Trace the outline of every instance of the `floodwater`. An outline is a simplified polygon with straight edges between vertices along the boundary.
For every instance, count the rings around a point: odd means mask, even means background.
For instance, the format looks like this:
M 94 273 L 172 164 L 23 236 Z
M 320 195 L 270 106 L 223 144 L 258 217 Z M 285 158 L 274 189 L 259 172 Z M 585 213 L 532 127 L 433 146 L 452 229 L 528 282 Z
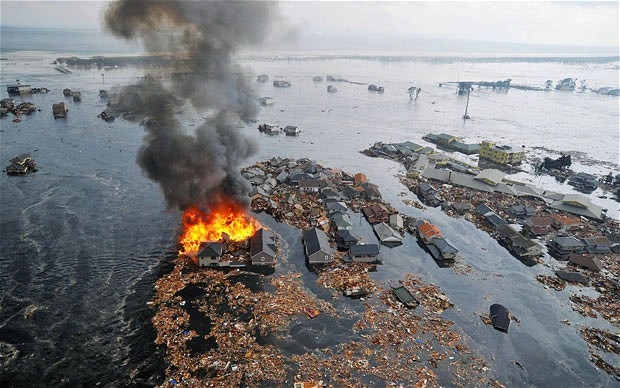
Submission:
M 538 273 L 551 274 L 555 261 L 548 258 L 548 266 L 525 267 L 489 236 L 463 219 L 452 219 L 436 209 L 420 210 L 402 203 L 403 199 L 414 199 L 394 176 L 403 170 L 397 163 L 365 157 L 358 152 L 378 141 L 389 142 L 412 141 L 423 145 L 422 136 L 430 132 L 455 134 L 469 143 L 487 139 L 518 147 L 544 147 L 559 151 L 580 151 L 586 154 L 572 168 L 599 173 L 618 172 L 618 98 L 591 93 L 475 90 L 470 98 L 471 121 L 461 121 L 466 100 L 447 85 L 438 87 L 439 81 L 512 79 L 513 84 L 543 85 L 546 79 L 558 80 L 568 77 L 586 79 L 592 88 L 618 85 L 618 59 L 540 60 L 489 60 L 413 58 L 285 57 L 240 58 L 248 78 L 265 72 L 270 82 L 256 85 L 260 95 L 274 97 L 275 105 L 261 109 L 257 122 L 239 128 L 258 143 L 260 151 L 247 164 L 277 156 L 312 159 L 323 165 L 366 174 L 380 189 L 384 199 L 405 214 L 434 221 L 473 271 L 465 276 L 437 266 L 410 236 L 397 248 L 381 248 L 385 260 L 372 275 L 381 281 L 397 282 L 407 272 L 439 286 L 456 306 L 443 315 L 456 323 L 469 345 L 487 357 L 499 381 L 509 386 L 613 386 L 619 383 L 593 366 L 578 329 L 582 324 L 610 328 L 604 321 L 584 318 L 571 310 L 567 295 L 579 291 L 571 286 L 560 292 L 545 290 L 534 278 Z M 109 124 L 96 117 L 106 107 L 97 90 L 133 83 L 143 74 L 139 69 L 101 69 L 63 74 L 53 69 L 54 53 L 26 52 L 3 54 L 0 85 L 6 98 L 5 86 L 16 81 L 50 89 L 50 93 L 25 96 L 41 109 L 15 124 L 10 117 L 1 119 L 0 146 L 2 164 L 17 154 L 31 152 L 41 171 L 24 177 L 0 176 L 1 243 L 0 252 L 0 383 L 4 386 L 122 386 L 137 378 L 161 382 L 162 361 L 155 349 L 147 302 L 164 263 L 173 256 L 181 215 L 167 208 L 157 185 L 144 176 L 134 161 L 144 133 L 141 126 L 120 118 Z M 351 322 L 324 322 L 319 319 L 309 327 L 293 326 L 295 334 L 287 345 L 291 352 L 338 342 L 349 335 Z M 486 313 L 492 303 L 503 303 L 519 320 L 505 335 L 483 324 L 476 313 Z M 278 232 L 287 241 L 288 263 L 301 271 L 299 231 L 260 215 L 260 220 Z M 336 94 L 326 93 L 327 82 L 314 83 L 311 76 L 328 74 L 365 84 L 372 83 L 386 87 L 383 94 L 369 92 L 366 85 L 338 82 Z M 261 122 L 299 126 L 303 132 L 297 137 L 261 135 L 255 127 Z M 598 189 L 590 197 L 617 219 L 618 202 L 597 198 L 605 194 Z M 54 120 L 50 105 L 65 100 L 69 109 L 68 118 Z M 204 114 L 179 114 L 188 131 L 199 125 Z M 83 92 L 79 104 L 61 95 L 64 87 Z M 411 85 L 423 88 L 416 102 L 410 101 L 406 91 Z M 331 294 L 317 289 L 310 277 L 304 283 L 319 296 L 331 300 Z M 291 80 L 291 88 L 273 88 L 272 79 Z M 555 191 L 572 192 L 569 186 L 553 183 Z M 549 183 L 529 174 L 522 175 L 534 183 Z M 355 225 L 371 241 L 367 225 Z

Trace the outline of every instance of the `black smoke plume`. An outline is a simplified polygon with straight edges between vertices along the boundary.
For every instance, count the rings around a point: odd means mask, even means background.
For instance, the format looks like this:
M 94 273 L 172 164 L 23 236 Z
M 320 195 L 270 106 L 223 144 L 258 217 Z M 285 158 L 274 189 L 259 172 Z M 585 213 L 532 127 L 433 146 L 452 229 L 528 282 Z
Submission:
M 247 205 L 250 185 L 239 173 L 240 163 L 256 152 L 256 145 L 239 131 L 240 122 L 253 119 L 258 111 L 257 97 L 248 81 L 241 76 L 242 71 L 233 61 L 233 55 L 242 47 L 260 43 L 272 24 L 276 10 L 273 2 L 209 1 L 181 1 L 125 0 L 109 4 L 105 12 L 105 26 L 112 33 L 125 39 L 140 39 L 147 51 L 171 54 L 182 70 L 163 81 L 147 76 L 141 84 L 133 87 L 135 98 L 126 98 L 124 102 L 128 111 L 143 112 L 149 119 L 145 121 L 145 142 L 138 152 L 137 161 L 149 178 L 159 183 L 170 208 L 184 209 L 192 205 L 208 208 L 224 199 L 232 200 L 241 205 Z M 190 104 L 209 118 L 191 134 L 184 130 L 172 112 L 176 98 Z

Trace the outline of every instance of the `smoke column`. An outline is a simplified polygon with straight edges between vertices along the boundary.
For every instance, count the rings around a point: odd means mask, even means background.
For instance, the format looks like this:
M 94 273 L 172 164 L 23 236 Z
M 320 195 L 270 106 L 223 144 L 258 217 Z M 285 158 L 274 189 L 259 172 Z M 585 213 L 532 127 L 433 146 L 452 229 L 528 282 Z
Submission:
M 104 16 L 106 28 L 115 35 L 129 40 L 140 39 L 147 51 L 173 54 L 186 71 L 165 83 L 148 76 L 138 87 L 141 97 L 129 102 L 129 110 L 144 112 L 150 118 L 145 125 L 145 142 L 138 152 L 137 161 L 148 177 L 160 184 L 169 208 L 184 209 L 191 205 L 209 208 L 224 199 L 232 200 L 243 207 L 248 205 L 249 184 L 239 173 L 240 163 L 256 152 L 257 146 L 238 131 L 240 121 L 253 119 L 258 111 L 258 104 L 251 86 L 241 75 L 241 69 L 232 62 L 232 56 L 240 47 L 259 43 L 266 35 L 268 27 L 272 25 L 276 4 L 271 2 L 176 1 L 124 0 L 109 4 Z M 190 103 L 199 111 L 207 114 L 208 118 L 192 135 L 185 132 L 171 110 L 172 102 L 175 98 Z

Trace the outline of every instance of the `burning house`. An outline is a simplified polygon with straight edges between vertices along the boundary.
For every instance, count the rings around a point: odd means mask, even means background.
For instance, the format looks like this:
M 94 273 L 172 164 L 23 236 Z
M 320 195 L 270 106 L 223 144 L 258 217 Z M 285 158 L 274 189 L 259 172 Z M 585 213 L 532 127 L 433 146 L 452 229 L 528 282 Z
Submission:
M 144 122 L 145 135 L 143 144 L 138 151 L 137 162 L 149 178 L 159 184 L 169 207 L 183 212 L 183 228 L 179 240 L 181 253 L 212 264 L 218 260 L 218 243 L 226 238 L 227 242 L 245 241 L 255 234 L 258 225 L 248 214 L 250 183 L 241 175 L 239 165 L 257 151 L 256 143 L 245 136 L 240 129 L 240 124 L 255 119 L 259 109 L 259 96 L 233 59 L 234 53 L 242 47 L 260 43 L 272 25 L 273 5 L 266 2 L 198 2 L 174 1 L 158 2 L 137 0 L 111 2 L 106 8 L 104 20 L 108 31 L 121 38 L 141 41 L 146 51 L 160 52 L 183 56 L 183 68 L 191 77 L 170 77 L 166 83 L 155 77 L 143 77 L 137 85 L 127 86 L 118 92 L 118 100 L 122 101 L 126 112 L 140 112 L 150 119 Z M 208 118 L 195 129 L 185 128 L 170 110 L 171 95 L 179 105 L 190 105 L 199 112 L 209 111 Z M 226 243 L 222 247 L 222 256 L 226 255 Z M 131 98 L 138 90 L 140 98 Z

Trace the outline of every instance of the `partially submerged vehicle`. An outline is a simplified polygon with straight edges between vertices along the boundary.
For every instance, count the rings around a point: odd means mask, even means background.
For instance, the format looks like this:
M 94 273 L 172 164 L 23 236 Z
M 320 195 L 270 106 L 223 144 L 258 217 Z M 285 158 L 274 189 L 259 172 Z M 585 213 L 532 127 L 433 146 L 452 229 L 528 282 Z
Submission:
M 22 154 L 10 160 L 10 164 L 6 168 L 5 170 L 8 175 L 24 175 L 28 173 L 37 171 L 37 167 L 35 162 L 29 154 Z

